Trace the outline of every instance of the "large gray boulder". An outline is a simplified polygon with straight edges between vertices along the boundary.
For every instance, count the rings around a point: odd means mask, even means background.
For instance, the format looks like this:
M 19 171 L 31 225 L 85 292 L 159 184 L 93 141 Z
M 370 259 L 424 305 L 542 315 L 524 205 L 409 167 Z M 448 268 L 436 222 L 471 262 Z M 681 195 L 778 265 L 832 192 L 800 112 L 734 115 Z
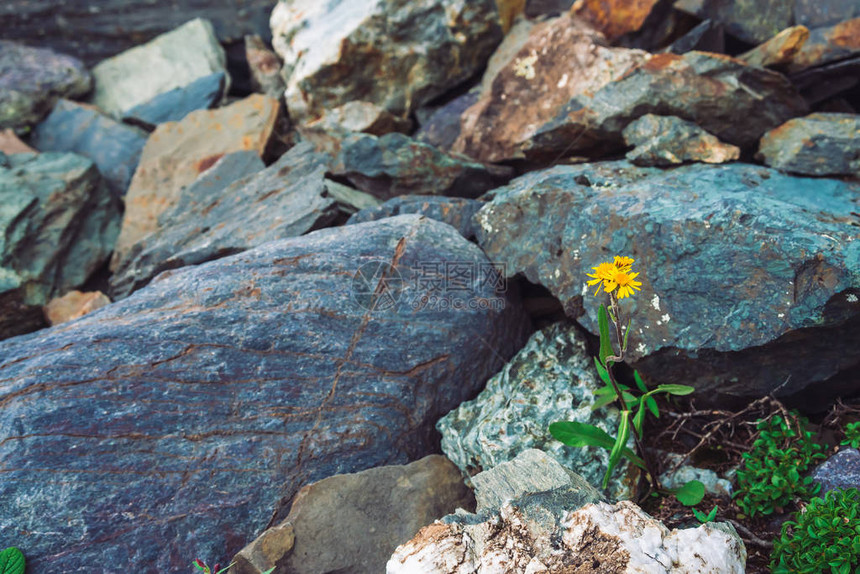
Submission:
M 107 573 L 134 563 L 159 572 L 186 571 L 193 556 L 223 564 L 267 526 L 286 517 L 289 502 L 302 485 L 333 475 L 419 459 L 438 448 L 433 425 L 443 413 L 473 395 L 523 342 L 529 324 L 517 300 L 484 281 L 472 282 L 461 296 L 475 302 L 499 301 L 498 305 L 469 305 L 456 309 L 411 304 L 429 294 L 422 273 L 426 261 L 489 265 L 485 255 L 450 226 L 417 216 L 407 215 L 372 223 L 318 231 L 303 237 L 276 241 L 218 261 L 167 273 L 130 297 L 71 322 L 0 344 L 0 453 L 5 477 L 0 483 L 0 532 L 17 532 L 14 543 L 25 551 L 30 567 L 39 572 Z
M 403 119 L 412 111 L 477 73 L 503 38 L 499 12 L 495 0 L 428 0 L 421 2 L 406 0 L 339 0 L 323 3 L 312 0 L 280 0 L 270 17 L 274 48 L 285 62 L 286 98 L 291 117 L 303 123 L 322 117 L 325 113 L 351 101 L 369 102 Z
M 0 153 L 0 339 L 32 331 L 44 324 L 41 307 L 54 297 L 81 285 L 107 260 L 119 231 L 119 203 L 107 188 L 94 164 L 84 157 L 68 153 L 18 154 L 7 156 Z
M 634 321 L 627 360 L 657 382 L 675 382 L 696 386 L 702 399 L 717 402 L 730 397 L 754 397 L 773 392 L 786 397 L 810 388 L 806 406 L 819 404 L 841 391 L 857 389 L 856 365 L 860 364 L 860 234 L 856 225 L 858 185 L 835 180 L 792 177 L 767 168 L 743 164 L 715 166 L 697 164 L 663 172 L 631 169 L 628 163 L 621 162 L 557 168 L 527 174 L 495 193 L 495 198 L 476 215 L 480 244 L 492 260 L 505 264 L 506 274 L 523 273 L 531 282 L 543 284 L 562 302 L 568 314 L 596 334 L 596 311 L 603 298 L 585 287 L 591 267 L 616 255 L 634 256 L 643 290 L 622 303 Z

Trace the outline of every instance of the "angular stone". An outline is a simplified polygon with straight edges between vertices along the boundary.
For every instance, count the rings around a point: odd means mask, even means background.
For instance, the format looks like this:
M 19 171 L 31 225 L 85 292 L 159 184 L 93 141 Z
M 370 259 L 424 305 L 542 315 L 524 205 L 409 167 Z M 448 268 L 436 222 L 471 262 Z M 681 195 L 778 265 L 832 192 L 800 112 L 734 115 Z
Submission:
M 407 215 L 368 224 L 322 230 L 306 236 L 272 242 L 241 254 L 167 274 L 130 297 L 74 322 L 0 343 L 0 394 L 5 400 L 0 416 L 0 450 L 5 476 L 0 483 L 0 530 L 17 532 L 17 543 L 26 548 L 28 565 L 38 572 L 91 573 L 94 564 L 143 564 L 159 573 L 185 571 L 192 555 L 224 564 L 261 531 L 270 516 L 275 524 L 287 516 L 285 505 L 303 485 L 332 475 L 416 460 L 438 449 L 432 426 L 439 416 L 468 397 L 522 344 L 529 324 L 516 298 L 506 297 L 498 308 L 415 309 L 411 302 L 428 294 L 426 288 L 398 289 L 387 274 L 369 288 L 377 295 L 394 293 L 401 296 L 391 308 L 365 306 L 358 267 L 380 262 L 411 286 L 427 261 L 489 264 L 483 253 L 448 225 Z M 500 298 L 490 284 L 474 283 L 466 296 L 477 299 Z
M 8 128 L 0 131 L 0 153 L 6 154 L 8 155 L 22 153 L 38 153 L 37 151 L 20 140 L 13 130 Z
M 284 98 L 285 84 L 281 75 L 282 62 L 275 52 L 268 48 L 260 36 L 254 35 L 245 36 L 245 54 L 251 74 L 251 82 L 254 89 L 274 99 Z
M 58 298 L 52 299 L 44 308 L 45 317 L 49 324 L 53 326 L 73 320 L 105 306 L 111 303 L 110 299 L 104 294 L 98 291 L 85 293 L 77 290 L 73 290 Z
M 459 508 L 474 509 L 474 497 L 454 465 L 443 456 L 432 455 L 406 465 L 396 465 L 373 468 L 354 474 L 336 475 L 304 487 L 295 497 L 289 514 L 283 523 L 265 532 L 235 557 L 235 574 L 260 574 L 275 566 L 295 574 L 314 574 L 322 572 L 348 572 L 352 574 L 377 574 L 383 570 L 388 559 L 397 546 L 409 540 L 423 527 Z
M 226 154 L 242 150 L 252 150 L 262 157 L 267 146 L 279 114 L 279 102 L 261 95 L 253 95 L 229 106 L 210 111 L 202 110 L 189 114 L 182 122 L 162 124 L 149 136 L 126 197 L 126 209 L 120 234 L 111 263 L 112 270 L 119 268 L 132 246 L 147 234 L 158 229 L 158 217 L 178 201 L 182 190 Z
M 330 170 L 333 175 L 344 177 L 359 189 L 384 200 L 405 194 L 442 195 L 473 198 L 508 181 L 513 173 L 511 169 L 498 166 L 487 166 L 458 155 L 442 152 L 430 145 L 422 143 L 402 134 L 392 133 L 378 138 L 374 136 L 363 134 L 355 134 L 342 140 L 336 162 Z
M 327 111 L 351 101 L 370 102 L 401 118 L 475 74 L 484 64 L 492 51 L 502 39 L 499 11 L 494 0 L 432 0 L 419 4 L 394 0 L 339 0 L 323 3 L 307 0 L 279 1 L 271 15 L 274 49 L 285 61 L 286 100 L 292 118 L 302 123 L 321 117 Z
M 550 14 L 558 15 L 569 10 L 573 4 L 575 0 L 528 0 L 526 4 L 525 14 L 530 18 Z
M 614 40 L 625 34 L 638 31 L 642 26 L 659 0 L 579 0 L 573 4 L 571 15 L 582 19 L 592 25 L 610 41 Z
M 853 488 L 860 489 L 860 450 L 845 447 L 831 456 L 814 470 L 811 476 L 815 482 L 821 483 L 822 487 L 819 496 L 823 497 L 826 492 L 840 488 L 844 489 Z
M 860 4 L 853 0 L 794 0 L 794 16 L 797 24 L 806 26 L 810 28 L 817 28 L 831 26 L 847 20 L 860 17 Z
M 593 156 L 618 149 L 621 144 L 621 133 L 630 122 L 647 113 L 676 116 L 695 123 L 721 140 L 743 148 L 754 145 L 764 132 L 791 118 L 807 113 L 807 105 L 787 79 L 779 73 L 746 65 L 736 59 L 721 55 L 694 51 L 680 56 L 673 54 L 659 54 L 593 94 L 585 94 L 572 99 L 553 120 L 540 127 L 522 149 L 526 157 L 534 161 L 543 161 L 579 153 Z
M 752 66 L 765 67 L 773 67 L 786 65 L 791 63 L 795 56 L 802 48 L 809 37 L 809 30 L 804 26 L 794 26 L 784 30 L 766 42 L 747 52 L 737 58 Z
M 671 53 L 681 55 L 694 50 L 708 52 L 725 53 L 725 42 L 723 25 L 709 19 L 703 21 L 683 36 L 672 43 L 666 50 Z
M 814 113 L 802 118 L 795 118 L 768 132 L 762 137 L 757 157 L 769 166 L 788 172 L 810 175 L 860 175 L 860 116 L 853 114 L 823 113 Z
M 615 436 L 620 416 L 616 408 L 608 407 L 592 412 L 591 407 L 599 397 L 593 393 L 604 385 L 598 379 L 592 358 L 587 354 L 585 341 L 573 325 L 556 324 L 538 331 L 507 365 L 487 382 L 487 386 L 475 399 L 462 404 L 437 422 L 437 428 L 442 436 L 442 451 L 467 475 L 492 468 L 515 457 L 524 450 L 534 448 L 546 452 L 566 468 L 580 474 L 590 485 L 601 485 L 609 461 L 609 452 L 604 449 L 568 447 L 551 436 L 548 429 L 551 423 L 569 420 L 594 425 Z M 613 473 L 608 494 L 614 499 L 631 498 L 639 476 L 635 468 L 624 459 Z
M 464 198 L 454 198 L 434 196 L 408 195 L 393 198 L 376 207 L 365 209 L 351 216 L 346 225 L 372 221 L 403 214 L 417 214 L 446 223 L 454 227 L 467 239 L 475 238 L 476 231 L 471 219 L 483 205 L 483 202 Z
M 218 73 L 226 73 L 226 56 L 216 37 L 210 21 L 198 18 L 156 38 L 148 43 L 131 49 L 98 64 L 93 69 L 95 88 L 90 101 L 107 113 L 118 118 L 124 116 L 130 110 L 176 88 L 184 88 L 196 80 Z M 209 107 L 203 98 L 199 107 Z
M 45 153 L 37 155 L 19 154 L 7 157 L 0 154 L 0 340 L 39 328 L 44 322 L 41 309 L 51 298 L 79 286 L 107 260 L 118 232 L 119 204 L 104 184 L 95 166 L 88 160 L 75 154 L 57 153 Z
M 722 0 L 678 0 L 674 4 L 675 8 L 704 19 L 711 19 L 724 25 L 727 32 L 746 42 L 759 45 L 793 24 L 793 0 L 733 0 L 729 2 Z
M 162 93 L 143 103 L 123 112 L 123 121 L 135 124 L 141 125 L 150 130 L 154 129 L 159 124 L 171 121 L 180 121 L 193 111 L 213 108 L 221 99 L 224 93 L 228 78 L 224 72 L 217 72 L 192 81 L 188 84 Z
M 97 6 L 87 2 L 67 2 L 59 3 L 55 0 L 26 0 L 26 2 L 0 2 L 0 26 L 6 38 L 20 40 L 33 45 L 48 46 L 54 49 L 76 55 L 90 66 L 151 39 L 199 17 L 211 20 L 221 42 L 227 43 L 239 41 L 247 34 L 269 35 L 268 19 L 274 0 L 166 0 L 155 2 L 148 0 L 99 0 Z
M 517 56 L 499 72 L 492 84 L 492 89 L 462 115 L 460 135 L 453 148 L 481 161 L 493 162 L 521 158 L 520 147 L 532 137 L 540 127 L 553 119 L 577 95 L 596 91 L 608 83 L 621 77 L 637 64 L 646 60 L 648 56 L 644 51 L 605 47 L 600 37 L 588 27 L 567 16 L 536 24 L 531 30 L 530 38 L 519 51 Z
M 660 116 L 652 114 L 646 114 L 628 125 L 622 132 L 626 145 L 637 146 L 625 155 L 634 165 L 647 166 L 663 166 L 676 165 L 686 162 L 721 163 L 737 160 L 741 154 L 738 147 L 724 143 L 692 122 L 688 122 L 674 116 Z
M 325 183 L 326 193 L 336 202 L 341 213 L 351 216 L 360 211 L 365 209 L 370 210 L 379 207 L 383 202 L 379 199 L 367 193 L 359 191 L 353 188 L 330 179 L 326 178 Z
M 137 129 L 115 121 L 92 108 L 66 100 L 59 100 L 50 115 L 35 128 L 29 141 L 41 151 L 73 152 L 88 158 L 95 163 L 108 186 L 117 198 L 121 198 L 125 195 L 137 166 L 148 135 Z
M 396 550 L 387 564 L 386 574 L 435 574 L 443 572 L 476 572 L 482 574 L 578 572 L 601 572 L 625 574 L 699 574 L 705 572 L 740 574 L 744 573 L 747 554 L 744 544 L 730 523 L 708 523 L 695 528 L 670 530 L 628 500 L 612 505 L 600 502 L 566 508 L 564 501 L 544 501 L 540 495 L 532 495 L 504 504 L 498 514 L 480 521 L 481 514 L 475 520 L 433 524 L 421 530 L 416 537 Z
M 588 166 L 558 167 L 525 175 L 495 193 L 495 198 L 476 215 L 479 243 L 491 259 L 504 265 L 506 275 L 524 274 L 530 282 L 544 285 L 561 301 L 567 313 L 596 334 L 597 297 L 585 285 L 590 268 L 618 253 L 635 258 L 643 290 L 623 302 L 634 321 L 627 356 L 633 367 L 656 382 L 681 383 L 696 386 L 701 402 L 718 403 L 736 397 L 759 397 L 776 390 L 777 396 L 797 395 L 809 409 L 860 383 L 854 374 L 860 362 L 860 275 L 860 235 L 852 212 L 858 212 L 858 185 L 835 180 L 792 177 L 764 167 L 741 164 L 718 165 L 695 164 L 664 172 L 648 171 L 635 178 L 605 178 Z
M 799 52 L 794 57 L 788 69 L 792 72 L 797 72 L 815 66 L 837 61 L 860 54 L 860 17 L 844 21 L 830 27 L 812 29 L 807 41 Z
M 0 129 L 11 128 L 19 132 L 25 130 L 46 116 L 58 98 L 82 96 L 91 89 L 91 78 L 89 73 L 80 61 L 70 56 L 55 53 L 47 49 L 29 47 L 5 40 L 0 40 Z M 8 28 L 0 26 L 6 32 Z
M 412 124 L 410 120 L 401 118 L 370 102 L 358 101 L 352 101 L 331 110 L 318 120 L 308 122 L 307 129 L 319 129 L 330 132 L 350 133 L 348 132 L 363 133 L 380 136 L 393 132 L 404 133 L 410 132 Z
M 311 144 L 303 143 L 293 148 L 270 167 L 262 171 L 263 164 L 255 152 L 240 152 L 226 156 L 183 191 L 178 203 L 160 216 L 157 229 L 137 242 L 111 278 L 111 295 L 115 298 L 123 297 L 145 285 L 160 272 L 201 263 L 250 249 L 269 241 L 298 236 L 332 223 L 338 212 L 334 199 L 329 196 L 325 176 L 330 159 L 328 155 L 315 153 Z
M 422 122 L 420 127 L 413 137 L 418 141 L 432 145 L 443 151 L 450 151 L 461 132 L 461 122 L 460 118 L 464 111 L 476 103 L 479 97 L 479 91 L 472 90 L 433 110 L 428 110 L 429 114 L 426 120 Z

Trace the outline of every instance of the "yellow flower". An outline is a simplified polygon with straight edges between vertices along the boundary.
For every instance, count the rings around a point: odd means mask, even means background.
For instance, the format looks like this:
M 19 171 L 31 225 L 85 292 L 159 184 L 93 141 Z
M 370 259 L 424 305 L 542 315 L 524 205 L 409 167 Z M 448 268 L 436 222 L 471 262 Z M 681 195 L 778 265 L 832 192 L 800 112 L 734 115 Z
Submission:
M 588 286 L 597 285 L 596 295 L 599 291 L 602 283 L 605 292 L 610 293 L 617 289 L 619 299 L 627 297 L 633 294 L 634 290 L 640 290 L 641 282 L 635 281 L 635 279 L 640 273 L 632 273 L 632 266 L 634 259 L 624 256 L 615 256 L 613 263 L 607 262 L 601 263 L 596 267 L 592 267 L 595 273 L 586 275 L 592 279 L 587 282 Z

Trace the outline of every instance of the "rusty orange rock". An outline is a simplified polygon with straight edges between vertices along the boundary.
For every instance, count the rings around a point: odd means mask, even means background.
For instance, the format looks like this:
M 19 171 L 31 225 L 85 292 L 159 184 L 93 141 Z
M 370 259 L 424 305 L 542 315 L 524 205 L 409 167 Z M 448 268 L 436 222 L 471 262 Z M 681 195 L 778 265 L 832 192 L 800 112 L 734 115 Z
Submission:
M 83 292 L 75 290 L 52 300 L 44 307 L 45 318 L 51 326 L 73 320 L 112 303 L 110 299 L 100 291 L 88 292 Z
M 809 30 L 804 26 L 794 26 L 784 30 L 766 42 L 739 56 L 739 59 L 752 66 L 765 67 L 780 66 L 790 63 L 803 47 L 809 37 Z
M 606 36 L 610 41 L 628 33 L 638 31 L 642 26 L 656 4 L 659 0 L 577 0 L 571 8 L 571 14 L 585 20 Z

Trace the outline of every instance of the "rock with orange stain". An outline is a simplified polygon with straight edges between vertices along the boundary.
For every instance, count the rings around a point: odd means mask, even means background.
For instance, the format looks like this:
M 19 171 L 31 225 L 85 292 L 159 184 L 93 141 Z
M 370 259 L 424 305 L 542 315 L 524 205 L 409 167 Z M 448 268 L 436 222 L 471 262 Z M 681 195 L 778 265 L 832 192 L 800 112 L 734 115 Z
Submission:
M 279 105 L 277 101 L 262 95 L 252 95 L 229 106 L 213 110 L 202 110 L 193 112 L 180 122 L 170 122 L 159 125 L 148 139 L 126 196 L 126 208 L 121 231 L 111 263 L 112 270 L 119 267 L 135 243 L 159 228 L 158 219 L 160 215 L 177 203 L 184 187 L 188 185 L 225 155 L 236 151 L 252 150 L 263 156 L 279 115 Z
M 20 140 L 12 129 L 7 129 L 3 130 L 0 130 L 0 153 L 4 153 L 8 155 L 22 153 L 38 153 L 37 151 Z
M 795 118 L 768 132 L 762 137 L 757 157 L 770 166 L 784 171 L 801 174 L 822 176 L 829 175 L 849 175 L 860 176 L 860 116 L 854 114 L 832 113 L 814 113 L 802 118 Z
M 275 99 L 281 99 L 284 95 L 285 85 L 281 73 L 282 63 L 278 55 L 267 46 L 260 36 L 254 35 L 245 36 L 245 54 L 251 74 L 251 84 L 255 90 Z
M 844 21 L 860 17 L 860 3 L 855 0 L 794 0 L 794 14 L 797 24 L 804 25 L 811 29 L 832 26 Z
M 284 60 L 284 76 L 286 83 L 286 101 L 292 119 L 304 123 L 318 119 L 328 111 L 352 101 L 369 102 L 404 120 L 413 111 L 468 79 L 480 70 L 503 36 L 500 7 L 510 16 L 520 9 L 516 0 L 454 0 L 428 0 L 421 2 L 404 2 L 400 0 L 336 0 L 325 2 L 314 0 L 282 0 L 274 8 L 271 19 L 274 49 Z
M 99 291 L 85 292 L 74 290 L 62 296 L 51 300 L 44 308 L 45 317 L 49 324 L 53 326 L 79 318 L 91 312 L 110 304 L 111 300 L 104 294 Z
M 626 154 L 627 159 L 638 166 L 662 166 L 677 165 L 687 162 L 720 163 L 737 160 L 740 154 L 740 148 L 723 142 L 694 123 L 683 120 L 674 116 L 663 116 L 648 114 L 629 124 L 623 131 L 625 143 L 637 147 Z
M 611 41 L 616 39 L 625 34 L 638 31 L 642 26 L 654 7 L 658 4 L 659 0 L 576 0 L 571 9 L 571 14 L 584 20 L 592 25 Z
M 529 141 L 543 125 L 555 118 L 571 100 L 579 95 L 596 92 L 605 85 L 620 78 L 636 65 L 647 60 L 648 54 L 642 51 L 607 47 L 602 37 L 588 26 L 566 15 L 535 25 L 530 29 L 528 38 L 501 68 L 492 83 L 479 100 L 461 115 L 461 133 L 452 148 L 478 160 L 492 162 L 522 158 L 521 147 Z
M 766 42 L 739 56 L 739 59 L 752 66 L 767 67 L 783 66 L 792 62 L 794 58 L 803 47 L 809 37 L 809 30 L 804 26 L 795 26 L 784 30 Z
M 677 0 L 674 5 L 675 8 L 703 19 L 710 19 L 723 24 L 727 33 L 751 44 L 761 44 L 794 23 L 793 16 L 793 0 Z
M 860 54 L 860 18 L 854 18 L 829 27 L 813 29 L 810 33 L 809 38 L 800 51 L 795 55 L 789 68 L 789 72 L 797 72 L 805 69 L 854 56 Z

